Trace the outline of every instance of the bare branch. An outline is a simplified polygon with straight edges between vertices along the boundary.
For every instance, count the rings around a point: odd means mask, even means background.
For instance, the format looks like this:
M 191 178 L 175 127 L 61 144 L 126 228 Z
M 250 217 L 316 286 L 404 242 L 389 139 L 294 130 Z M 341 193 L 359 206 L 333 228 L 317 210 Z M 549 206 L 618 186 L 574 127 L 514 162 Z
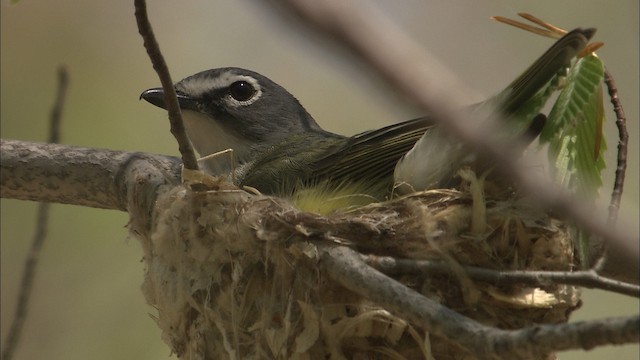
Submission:
M 32 290 L 40 253 L 46 237 L 49 211 L 49 203 L 39 203 L 36 224 L 36 230 L 32 242 L 31 248 L 26 258 L 22 277 L 20 291 L 17 298 L 17 305 L 14 314 L 14 318 L 8 333 L 2 353 L 2 359 L 8 360 L 12 359 L 16 348 L 19 343 L 23 327 L 26 320 Z M 54 103 L 50 115 L 49 143 L 58 143 L 60 136 L 60 126 L 62 115 L 62 111 L 65 103 L 66 93 L 68 85 L 68 72 L 64 66 L 60 66 L 58 70 L 58 86 Z
M 68 89 L 68 73 L 65 66 L 60 66 L 58 70 L 58 88 L 56 94 L 56 98 L 50 116 L 50 126 L 48 142 L 53 143 L 58 143 L 60 136 L 60 125 L 62 117 L 62 113 L 65 102 L 67 87 Z
M 530 358 L 526 354 L 533 354 L 548 351 L 559 351 L 575 349 L 589 350 L 601 345 L 618 345 L 628 343 L 637 343 L 640 332 L 640 316 L 630 316 L 561 324 L 533 326 L 519 330 L 510 331 L 503 337 L 495 339 L 495 345 L 496 353 L 507 354 L 497 358 L 513 358 L 511 354 L 517 354 L 525 358 Z
M 126 211 L 136 211 L 136 205 L 152 202 L 155 192 L 148 189 L 156 190 L 160 186 L 166 184 L 175 184 L 180 174 L 179 160 L 175 158 L 139 152 L 129 152 L 77 147 L 55 144 L 48 144 L 2 139 L 0 143 L 0 192 L 3 198 L 8 198 L 46 202 L 52 202 Z M 144 218 L 148 218 L 149 214 L 141 214 Z
M 497 270 L 471 266 L 463 266 L 465 273 L 472 279 L 491 283 L 495 285 L 506 284 L 520 284 L 532 286 L 544 286 L 556 284 L 563 284 L 600 289 L 640 298 L 640 286 L 626 283 L 600 276 L 596 270 L 579 271 L 571 272 L 567 271 Z M 445 261 L 429 260 L 400 259 L 391 257 L 382 257 L 370 255 L 363 255 L 364 262 L 386 274 L 401 274 L 422 273 L 426 274 L 441 273 L 453 273 L 450 263 Z
M 144 41 L 144 45 L 151 60 L 154 69 L 157 73 L 160 79 L 165 95 L 164 103 L 166 104 L 171 127 L 171 132 L 177 140 L 184 165 L 186 169 L 194 170 L 198 170 L 198 166 L 195 154 L 191 143 L 186 134 L 186 133 L 172 80 L 166 63 L 162 55 L 155 37 L 150 23 L 148 19 L 145 0 L 135 0 L 135 15 L 139 31 Z
M 619 137 L 617 159 L 617 165 L 615 173 L 615 179 L 609 207 L 609 213 L 608 224 L 615 225 L 617 218 L 624 186 L 627 164 L 628 134 L 626 124 L 626 116 L 618 95 L 617 87 L 614 79 L 611 73 L 605 68 L 604 81 L 607 86 L 610 99 L 616 115 L 616 123 L 619 133 Z

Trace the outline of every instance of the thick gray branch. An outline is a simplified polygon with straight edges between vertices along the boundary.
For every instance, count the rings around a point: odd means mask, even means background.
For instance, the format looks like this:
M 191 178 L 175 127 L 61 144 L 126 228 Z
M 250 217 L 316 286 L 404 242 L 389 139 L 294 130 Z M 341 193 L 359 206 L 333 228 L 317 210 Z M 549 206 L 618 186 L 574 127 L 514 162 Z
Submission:
M 126 211 L 137 209 L 150 209 L 150 206 L 130 207 L 134 204 L 150 205 L 155 197 L 155 190 L 160 186 L 166 184 L 175 184 L 179 181 L 180 161 L 175 158 L 138 152 L 129 152 L 100 149 L 75 147 L 66 145 L 38 143 L 3 139 L 0 143 L 0 191 L 2 198 L 7 198 L 45 202 L 52 202 Z

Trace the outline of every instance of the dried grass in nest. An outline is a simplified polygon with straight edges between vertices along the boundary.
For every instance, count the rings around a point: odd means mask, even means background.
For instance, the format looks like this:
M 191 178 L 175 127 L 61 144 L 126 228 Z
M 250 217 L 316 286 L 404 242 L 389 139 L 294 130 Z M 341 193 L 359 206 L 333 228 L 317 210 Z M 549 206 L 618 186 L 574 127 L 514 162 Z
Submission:
M 350 245 L 362 253 L 418 259 L 445 259 L 457 270 L 454 275 L 402 275 L 395 278 L 424 295 L 483 323 L 507 329 L 523 327 L 535 323 L 555 323 L 567 321 L 568 314 L 579 305 L 577 289 L 565 286 L 550 286 L 543 289 L 514 285 L 494 285 L 471 281 L 459 267 L 469 265 L 498 269 L 570 270 L 576 264 L 567 226 L 532 207 L 507 189 L 486 202 L 480 189 L 489 189 L 471 175 L 470 186 L 460 190 L 432 190 L 330 216 L 321 216 L 299 211 L 284 200 L 254 195 L 234 189 L 195 192 L 182 187 L 172 189 L 158 198 L 151 235 L 140 236 L 147 268 L 143 289 L 147 302 L 158 309 L 157 321 L 164 340 L 180 359 L 474 359 L 472 355 L 445 340 L 433 336 L 335 283 L 321 272 L 314 242 L 323 241 Z

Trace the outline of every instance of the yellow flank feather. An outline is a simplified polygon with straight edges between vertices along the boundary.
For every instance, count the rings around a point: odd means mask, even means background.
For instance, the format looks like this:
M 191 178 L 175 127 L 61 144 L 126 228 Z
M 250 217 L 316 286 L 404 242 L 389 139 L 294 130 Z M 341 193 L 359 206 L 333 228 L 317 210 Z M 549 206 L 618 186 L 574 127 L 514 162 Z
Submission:
M 379 191 L 372 191 L 372 185 L 365 183 L 345 183 L 337 186 L 326 181 L 315 185 L 297 189 L 291 196 L 291 200 L 296 207 L 303 211 L 311 212 L 324 215 L 341 210 L 343 211 L 348 210 L 383 200 L 368 194 L 377 193 Z

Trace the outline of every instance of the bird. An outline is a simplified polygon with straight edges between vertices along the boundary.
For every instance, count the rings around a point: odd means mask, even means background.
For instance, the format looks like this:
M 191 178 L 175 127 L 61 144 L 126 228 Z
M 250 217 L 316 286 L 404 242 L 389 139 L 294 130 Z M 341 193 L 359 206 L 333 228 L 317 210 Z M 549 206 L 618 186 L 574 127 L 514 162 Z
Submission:
M 456 143 L 456 139 L 441 132 L 428 115 L 350 136 L 345 136 L 324 130 L 291 93 L 265 76 L 253 71 L 236 67 L 223 67 L 200 72 L 180 80 L 174 86 L 188 137 L 200 155 L 205 156 L 232 149 L 235 160 L 231 161 L 225 156 L 213 156 L 204 161 L 204 168 L 209 173 L 235 179 L 237 185 L 251 187 L 264 194 L 292 198 L 315 205 L 319 212 L 328 212 L 349 206 L 357 206 L 389 198 L 398 182 L 415 182 L 409 186 L 414 190 L 423 190 L 450 185 L 455 172 L 462 164 L 469 150 Z M 596 31 L 592 28 L 576 28 L 559 39 L 525 71 L 502 91 L 484 102 L 471 107 L 494 106 L 509 123 L 520 114 L 526 117 L 525 131 L 520 127 L 513 136 L 532 139 L 540 132 L 546 118 L 541 114 L 529 114 L 532 102 L 547 98 L 540 94 L 550 82 L 570 66 L 572 59 L 584 48 Z M 139 96 L 153 105 L 166 109 L 163 88 L 150 88 Z M 419 141 L 427 146 L 411 152 L 411 159 L 405 157 Z M 413 169 L 420 169 L 419 173 L 413 173 Z M 421 161 L 428 165 L 420 166 Z

